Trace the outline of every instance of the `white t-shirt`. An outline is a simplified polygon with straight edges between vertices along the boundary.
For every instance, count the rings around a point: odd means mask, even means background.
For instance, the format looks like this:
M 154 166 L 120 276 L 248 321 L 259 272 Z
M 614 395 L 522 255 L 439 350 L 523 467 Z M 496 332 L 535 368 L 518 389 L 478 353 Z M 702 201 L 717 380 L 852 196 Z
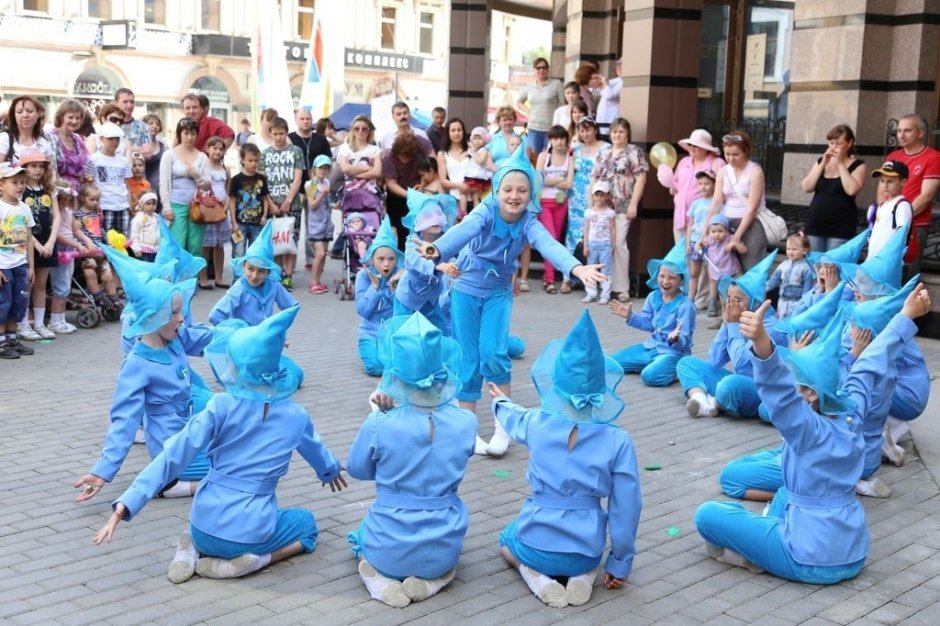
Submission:
M 0 269 L 11 269 L 27 263 L 27 247 L 28 235 L 35 224 L 32 213 L 27 205 L 21 201 L 11 205 L 0 198 L 0 252 Z
M 381 149 L 377 146 L 370 144 L 359 150 L 354 152 L 348 143 L 343 143 L 339 148 L 337 156 L 338 161 L 344 158 L 348 160 L 349 165 L 367 165 L 372 166 L 381 155 Z M 376 190 L 376 181 L 373 179 L 367 180 L 345 176 L 345 187 L 347 191 L 364 188 L 374 191 Z
M 896 230 L 912 221 L 913 209 L 911 204 L 901 195 L 883 202 L 877 209 L 874 223 L 868 244 L 868 258 L 876 255 L 884 246 Z
M 128 159 L 122 154 L 117 153 L 113 156 L 107 156 L 101 151 L 90 156 L 86 166 L 86 171 L 94 180 L 101 192 L 100 209 L 107 211 L 121 211 L 129 208 L 128 191 L 125 180 L 133 177 Z
M 31 149 L 37 149 L 48 158 L 54 168 L 56 152 L 51 140 L 45 135 L 41 135 L 32 145 L 28 146 L 21 144 L 18 140 L 14 140 L 13 147 L 12 160 L 17 160 L 21 157 L 24 150 Z M 10 146 L 10 134 L 5 131 L 0 133 L 0 162 L 7 161 L 7 156 Z
M 611 243 L 611 226 L 615 217 L 615 211 L 611 208 L 600 210 L 590 208 L 585 211 L 584 216 L 585 222 L 590 224 L 589 235 L 588 242 L 594 242 Z

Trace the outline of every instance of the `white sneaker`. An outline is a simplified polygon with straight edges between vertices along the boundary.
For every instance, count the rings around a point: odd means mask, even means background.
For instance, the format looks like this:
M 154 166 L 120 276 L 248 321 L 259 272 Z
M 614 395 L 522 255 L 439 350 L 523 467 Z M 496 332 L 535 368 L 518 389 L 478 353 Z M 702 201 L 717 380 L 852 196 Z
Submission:
M 18 338 L 28 341 L 36 341 L 43 338 L 27 324 L 18 323 L 16 333 Z
M 494 433 L 487 447 L 487 454 L 492 457 L 502 457 L 506 452 L 510 443 L 510 438 L 499 420 L 494 418 L 495 424 Z
M 51 323 L 48 328 L 51 331 L 57 334 L 69 334 L 73 333 L 77 330 L 75 326 L 71 324 L 64 320 Z
M 590 303 L 595 302 L 596 298 L 589 295 L 587 295 L 580 301 L 583 303 Z
M 56 339 L 56 334 L 52 330 L 48 328 L 44 325 L 40 323 L 36 323 L 33 328 L 36 333 L 43 339 Z
M 602 298 L 599 298 L 598 303 L 600 305 L 607 305 L 609 302 L 609 298 L 604 297 L 600 297 Z
M 702 393 L 696 393 L 688 399 L 686 407 L 689 414 L 692 418 L 705 417 L 716 417 L 718 412 L 714 398 Z
M 856 483 L 855 490 L 858 495 L 880 498 L 885 498 L 890 497 L 891 493 L 890 486 L 876 476 L 868 480 L 861 479 Z

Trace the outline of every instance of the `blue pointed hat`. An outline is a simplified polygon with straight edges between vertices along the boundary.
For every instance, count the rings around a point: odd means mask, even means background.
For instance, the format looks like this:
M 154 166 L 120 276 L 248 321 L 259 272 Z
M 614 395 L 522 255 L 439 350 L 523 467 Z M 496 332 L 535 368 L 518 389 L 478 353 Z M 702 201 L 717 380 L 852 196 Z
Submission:
M 680 287 L 681 291 L 685 292 L 686 288 L 687 267 L 686 262 L 685 237 L 683 237 L 676 243 L 663 259 L 652 259 L 648 262 L 647 269 L 650 277 L 646 284 L 651 289 L 658 289 L 658 273 L 661 266 L 665 265 L 669 271 L 682 277 L 683 281 Z
M 533 213 L 541 213 L 539 198 L 544 180 L 542 174 L 534 168 L 526 155 L 524 145 L 520 145 L 512 155 L 504 161 L 502 166 L 494 173 L 492 181 L 492 197 L 495 202 L 502 179 L 509 173 L 513 171 L 520 171 L 529 179 L 531 196 L 528 210 Z
M 457 370 L 462 354 L 458 343 L 445 335 L 418 311 L 409 316 L 396 316 L 383 323 L 378 334 L 378 357 L 383 366 L 383 375 L 378 388 L 401 403 L 427 408 L 432 408 L 446 404 L 455 397 L 458 390 Z
M 264 227 L 260 231 L 258 236 L 247 249 L 244 256 L 232 259 L 233 272 L 236 278 L 241 278 L 244 273 L 243 263 L 247 262 L 258 268 L 268 270 L 270 279 L 276 282 L 280 280 L 281 274 L 281 269 L 274 259 L 273 230 L 273 220 L 268 220 Z
M 903 258 L 906 248 L 910 225 L 908 222 L 893 233 L 884 246 L 874 257 L 870 256 L 860 265 L 848 263 L 842 266 L 843 274 L 855 291 L 867 296 L 884 296 L 894 294 L 901 286 L 901 282 L 903 266 Z
M 121 276 L 122 284 L 127 296 L 128 305 L 133 311 L 126 316 L 126 324 L 122 331 L 122 335 L 128 338 L 139 337 L 156 331 L 171 320 L 173 316 L 173 301 L 178 294 L 181 298 L 181 312 L 184 317 L 188 316 L 190 301 L 196 288 L 197 280 L 193 278 L 180 282 L 171 282 L 151 276 L 145 272 L 130 271 Z
M 779 321 L 775 326 L 775 330 L 788 334 L 791 338 L 795 337 L 800 338 L 806 331 L 813 331 L 817 340 L 822 336 L 823 331 L 838 313 L 843 300 L 844 293 L 847 283 L 843 281 L 838 284 L 836 288 L 829 292 L 801 313 Z
M 732 285 L 738 286 L 747 296 L 750 310 L 756 310 L 765 299 L 767 278 L 771 267 L 777 255 L 777 251 L 773 251 L 762 260 L 742 275 L 736 278 L 726 275 L 719 280 L 718 287 L 723 297 L 727 298 L 728 288 Z
M 448 194 L 429 195 L 408 187 L 406 200 L 409 212 L 402 218 L 403 225 L 411 231 L 420 232 L 432 225 L 440 225 L 444 232 L 456 223 L 456 219 L 458 207 L 457 198 Z
M 893 295 L 855 303 L 849 314 L 849 321 L 856 327 L 869 330 L 875 335 L 879 334 L 896 314 L 900 311 L 907 297 L 916 287 L 920 279 L 920 274 L 913 277 L 900 289 Z
M 371 265 L 372 258 L 378 249 L 384 247 L 389 248 L 395 252 L 397 265 L 402 268 L 404 257 L 402 253 L 398 248 L 398 241 L 392 229 L 389 217 L 386 215 L 383 219 L 375 236 L 366 251 L 366 255 L 362 261 L 367 264 Z
M 842 415 L 853 412 L 858 406 L 840 387 L 840 372 L 836 365 L 840 360 L 842 348 L 841 344 L 842 334 L 838 332 L 831 332 L 825 337 L 812 343 L 808 346 L 796 351 L 781 347 L 777 348 L 793 374 L 798 384 L 811 388 L 816 392 L 819 398 L 819 412 L 828 415 Z
M 194 256 L 180 246 L 174 237 L 167 223 L 161 216 L 157 216 L 160 229 L 160 244 L 154 262 L 160 265 L 164 265 L 173 260 L 177 260 L 173 281 L 184 281 L 196 277 L 203 268 L 208 264 L 204 258 Z
M 140 272 L 149 276 L 159 278 L 171 282 L 176 281 L 177 266 L 180 260 L 176 258 L 170 259 L 163 263 L 142 261 L 120 251 L 108 245 L 102 245 L 101 249 L 106 255 L 111 266 L 123 280 L 124 276 L 131 272 Z
M 532 367 L 532 380 L 541 399 L 541 411 L 581 422 L 607 423 L 616 419 L 625 407 L 625 403 L 617 395 L 615 390 L 623 376 L 623 368 L 610 357 L 604 354 L 597 331 L 588 310 L 585 310 L 565 338 L 551 341 L 545 348 Z
M 279 311 L 254 327 L 239 319 L 228 319 L 216 326 L 212 340 L 205 350 L 205 355 L 216 378 L 226 391 L 235 397 L 268 402 L 288 397 L 296 391 L 303 379 L 303 372 L 295 362 L 282 354 L 288 331 L 299 310 L 299 305 Z
M 870 230 L 865 229 L 854 237 L 836 248 L 821 252 L 813 251 L 809 253 L 807 261 L 811 264 L 826 263 L 838 265 L 842 265 L 848 263 L 853 264 L 857 263 L 862 251 L 870 236 Z

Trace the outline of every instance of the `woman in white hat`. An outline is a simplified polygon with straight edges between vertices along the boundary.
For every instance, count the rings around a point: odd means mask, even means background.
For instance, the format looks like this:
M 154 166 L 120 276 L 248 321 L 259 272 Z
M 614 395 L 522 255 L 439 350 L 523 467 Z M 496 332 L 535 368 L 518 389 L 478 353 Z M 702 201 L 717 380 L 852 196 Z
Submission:
M 709 132 L 703 129 L 695 129 L 688 138 L 681 139 L 677 144 L 689 154 L 680 160 L 676 167 L 672 185 L 670 191 L 674 197 L 674 216 L 673 225 L 675 242 L 684 236 L 687 220 L 688 211 L 691 205 L 699 196 L 696 174 L 701 171 L 716 171 L 725 165 L 724 161 L 719 155 L 719 149 L 712 145 L 712 138 Z

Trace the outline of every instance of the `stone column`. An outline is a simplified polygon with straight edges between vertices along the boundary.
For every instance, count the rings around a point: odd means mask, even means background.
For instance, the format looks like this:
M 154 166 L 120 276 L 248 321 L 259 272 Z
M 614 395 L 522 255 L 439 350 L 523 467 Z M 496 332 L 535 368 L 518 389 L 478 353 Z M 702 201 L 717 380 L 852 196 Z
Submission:
M 582 62 L 589 60 L 597 61 L 601 66 L 601 71 L 613 75 L 613 62 L 621 55 L 617 49 L 618 13 L 623 10 L 624 0 L 568 0 L 565 4 L 564 0 L 555 0 L 556 6 L 567 7 L 567 23 L 565 27 L 565 77 L 573 77 L 575 72 Z
M 488 58 L 488 43 L 490 27 L 490 8 L 487 0 L 464 0 L 451 4 L 448 91 L 448 100 L 447 107 L 448 117 L 455 116 L 462 118 L 469 128 L 485 123 L 488 98 L 489 65 Z

